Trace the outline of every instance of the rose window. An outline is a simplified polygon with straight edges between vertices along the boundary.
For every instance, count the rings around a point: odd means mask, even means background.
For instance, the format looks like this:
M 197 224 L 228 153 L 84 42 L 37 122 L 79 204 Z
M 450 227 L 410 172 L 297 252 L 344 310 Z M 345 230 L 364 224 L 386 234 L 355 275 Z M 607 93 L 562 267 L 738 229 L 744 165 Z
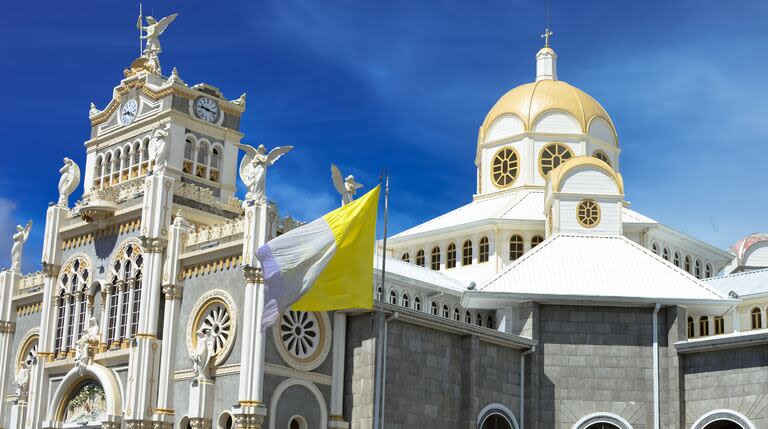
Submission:
M 515 180 L 517 176 L 519 167 L 518 162 L 518 155 L 516 151 L 510 148 L 506 148 L 498 151 L 492 162 L 492 176 L 493 182 L 497 187 L 502 188 L 510 186 Z
M 210 307 L 200 325 L 199 329 L 212 332 L 214 341 L 214 346 L 213 355 L 218 354 L 224 347 L 227 343 L 231 335 L 231 323 L 229 314 L 226 307 L 222 304 L 216 304 Z
M 287 350 L 299 358 L 302 359 L 312 355 L 317 349 L 320 338 L 317 319 L 313 313 L 294 311 L 289 311 L 282 316 L 280 325 L 281 339 Z

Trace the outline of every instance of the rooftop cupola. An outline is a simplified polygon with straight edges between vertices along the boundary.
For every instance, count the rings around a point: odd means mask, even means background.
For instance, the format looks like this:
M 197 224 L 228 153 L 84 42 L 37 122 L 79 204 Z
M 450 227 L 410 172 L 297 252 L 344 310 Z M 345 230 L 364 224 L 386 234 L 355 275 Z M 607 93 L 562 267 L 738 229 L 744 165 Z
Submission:
M 536 57 L 537 62 L 536 65 L 536 81 L 547 80 L 557 80 L 557 65 L 556 63 L 557 55 L 553 49 L 549 45 L 549 39 L 553 34 L 548 27 L 541 37 L 545 39 L 545 46 L 537 52 Z

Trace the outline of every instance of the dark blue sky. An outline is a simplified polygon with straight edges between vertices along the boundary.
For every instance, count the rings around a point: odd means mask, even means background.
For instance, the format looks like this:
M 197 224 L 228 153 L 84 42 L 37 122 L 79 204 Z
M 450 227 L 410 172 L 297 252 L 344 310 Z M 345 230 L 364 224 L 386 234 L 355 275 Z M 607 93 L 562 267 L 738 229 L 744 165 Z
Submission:
M 478 126 L 494 102 L 506 91 L 534 78 L 534 58 L 545 23 L 543 2 L 502 1 L 382 2 L 280 0 L 272 2 L 145 1 L 144 12 L 158 17 L 179 11 L 180 15 L 163 36 L 162 64 L 167 73 L 176 65 L 186 83 L 206 82 L 218 86 L 230 98 L 249 93 L 243 128 L 248 144 L 297 146 L 270 174 L 268 190 L 283 212 L 308 221 L 338 204 L 329 179 L 329 163 L 334 162 L 366 184 L 373 184 L 383 167 L 392 175 L 391 230 L 398 231 L 469 202 L 475 187 L 474 157 Z M 750 232 L 767 229 L 768 195 L 765 178 L 768 137 L 768 63 L 764 54 L 768 39 L 768 2 L 674 1 L 552 1 L 551 25 L 555 33 L 552 44 L 559 54 L 559 77 L 590 93 L 609 111 L 618 129 L 627 198 L 635 210 L 723 248 Z M 0 253 L 7 259 L 13 226 L 30 218 L 36 223 L 25 256 L 25 270 L 38 267 L 46 203 L 54 200 L 62 156 L 70 156 L 83 167 L 89 102 L 104 108 L 127 65 L 137 56 L 136 3 L 100 0 L 79 2 L 15 2 L 4 5 L 8 16 L 0 30 L 6 42 L 0 74 L 5 85 L 0 111 L 0 134 L 5 140 L 0 177 Z

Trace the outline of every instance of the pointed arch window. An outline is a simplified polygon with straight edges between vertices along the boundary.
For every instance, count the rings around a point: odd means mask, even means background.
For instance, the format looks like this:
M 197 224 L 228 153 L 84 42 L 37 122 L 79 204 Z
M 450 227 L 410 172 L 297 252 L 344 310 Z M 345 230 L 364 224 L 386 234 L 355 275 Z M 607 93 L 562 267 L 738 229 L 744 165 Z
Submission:
M 453 315 L 453 319 L 456 321 L 460 321 L 461 319 L 461 313 L 458 307 L 455 307 L 454 310 Z
M 425 266 L 425 253 L 423 249 L 419 249 L 417 252 L 416 257 L 416 265 L 423 267 Z
M 194 166 L 194 144 L 193 140 L 188 136 L 185 142 L 184 156 L 184 160 L 182 170 L 184 173 L 192 175 Z
M 467 265 L 471 265 L 473 261 L 473 257 L 472 240 L 466 240 L 463 244 L 462 265 L 466 266 Z
M 659 254 L 659 250 L 657 244 L 655 243 L 653 243 L 651 249 L 653 253 L 657 255 Z
M 448 318 L 450 317 L 449 313 L 449 309 L 447 305 L 445 303 L 442 307 L 442 315 L 444 318 Z
M 130 240 L 122 245 L 117 252 L 111 267 L 111 286 L 109 290 L 109 312 L 107 316 L 107 340 L 109 348 L 128 347 L 129 341 L 138 331 L 139 320 L 142 298 L 142 283 L 143 260 L 142 249 L 136 241 Z
M 489 328 L 494 329 L 495 327 L 495 325 L 493 317 L 490 314 L 487 318 L 487 322 L 486 327 Z
M 447 253 L 446 266 L 447 269 L 454 268 L 456 267 L 457 260 L 456 247 L 455 243 L 450 243 L 447 249 Z
M 705 266 L 704 274 L 705 278 L 709 278 L 712 277 L 712 266 L 710 263 L 706 263 Z
M 479 313 L 477 313 L 476 318 L 476 325 L 482 327 L 483 323 L 483 318 L 481 314 Z
M 440 246 L 436 246 L 432 249 L 431 254 L 431 262 L 430 266 L 432 270 L 439 270 L 440 268 L 441 261 L 440 260 Z
M 488 262 L 489 258 L 490 248 L 489 244 L 489 240 L 487 236 L 483 236 L 480 240 L 479 245 L 479 252 L 478 259 L 479 263 Z
M 398 300 L 397 295 L 397 291 L 393 289 L 389 291 L 389 302 L 390 304 L 394 304 L 396 305 Z
M 402 254 L 401 260 L 407 263 L 410 263 L 410 256 L 408 252 L 406 252 Z
M 523 255 L 524 251 L 524 240 L 522 236 L 515 234 L 510 237 L 509 246 L 509 257 L 510 261 L 515 261 Z
M 401 304 L 403 307 L 410 308 L 410 299 L 408 294 L 404 292 L 401 299 Z
M 544 241 L 544 238 L 542 236 L 538 235 L 537 235 L 533 237 L 531 241 L 531 248 L 533 248 L 539 245 L 540 244 Z
M 675 250 L 674 255 L 673 264 L 678 267 L 680 267 L 680 256 L 678 252 L 676 251 Z
M 701 268 L 701 263 L 699 259 L 696 259 L 694 265 L 694 273 L 695 277 L 700 279 L 702 278 L 701 273 L 702 275 Z
M 708 316 L 701 316 L 699 319 L 699 324 L 700 336 L 708 336 L 709 334 L 709 320 Z
M 694 328 L 695 326 L 693 317 L 688 316 L 687 321 L 687 332 L 688 338 L 694 338 L 695 334 L 694 333 Z
M 686 255 L 684 261 L 685 264 L 684 268 L 686 272 L 691 273 L 692 273 L 691 259 L 690 256 Z
M 662 256 L 664 260 L 669 261 L 669 252 L 668 248 L 664 247 L 662 251 Z
M 422 304 L 421 300 L 419 296 L 414 296 L 414 310 L 421 311 L 422 311 Z
M 724 318 L 721 316 L 715 316 L 714 319 L 714 334 L 717 335 L 724 334 L 725 330 L 724 325 Z
M 432 302 L 430 307 L 431 313 L 432 315 L 437 316 L 438 316 L 438 305 L 436 302 Z
M 84 257 L 76 256 L 64 264 L 57 282 L 58 298 L 56 302 L 56 325 L 54 345 L 54 353 L 58 359 L 65 357 L 68 351 L 74 350 L 75 343 L 83 329 L 87 314 L 89 310 L 88 303 L 88 292 L 87 288 L 90 271 L 88 262 Z
M 471 324 L 472 322 L 472 316 L 469 310 L 468 309 L 465 313 L 465 322 Z

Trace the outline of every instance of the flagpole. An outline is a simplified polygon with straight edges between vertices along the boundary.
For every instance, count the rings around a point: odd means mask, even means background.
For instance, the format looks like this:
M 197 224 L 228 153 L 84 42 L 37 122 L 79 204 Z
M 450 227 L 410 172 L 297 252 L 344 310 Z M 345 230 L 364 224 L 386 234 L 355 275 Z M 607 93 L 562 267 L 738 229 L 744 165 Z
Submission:
M 142 37 L 142 15 L 143 13 L 142 8 L 142 4 L 140 1 L 140 9 L 138 21 L 139 41 L 140 48 L 139 53 L 140 57 L 143 53 L 143 45 L 141 37 Z
M 384 318 L 383 301 L 385 294 L 387 238 L 388 210 L 389 177 L 384 173 L 385 188 L 384 199 L 384 214 L 383 237 L 382 261 L 381 270 L 381 288 L 382 292 L 379 304 L 378 319 L 378 331 L 376 345 L 376 358 L 374 388 L 373 429 L 380 429 L 383 411 L 381 408 L 383 401 L 382 395 L 383 391 L 383 366 L 385 345 L 380 343 L 386 338 L 384 334 L 384 326 L 385 322 Z

